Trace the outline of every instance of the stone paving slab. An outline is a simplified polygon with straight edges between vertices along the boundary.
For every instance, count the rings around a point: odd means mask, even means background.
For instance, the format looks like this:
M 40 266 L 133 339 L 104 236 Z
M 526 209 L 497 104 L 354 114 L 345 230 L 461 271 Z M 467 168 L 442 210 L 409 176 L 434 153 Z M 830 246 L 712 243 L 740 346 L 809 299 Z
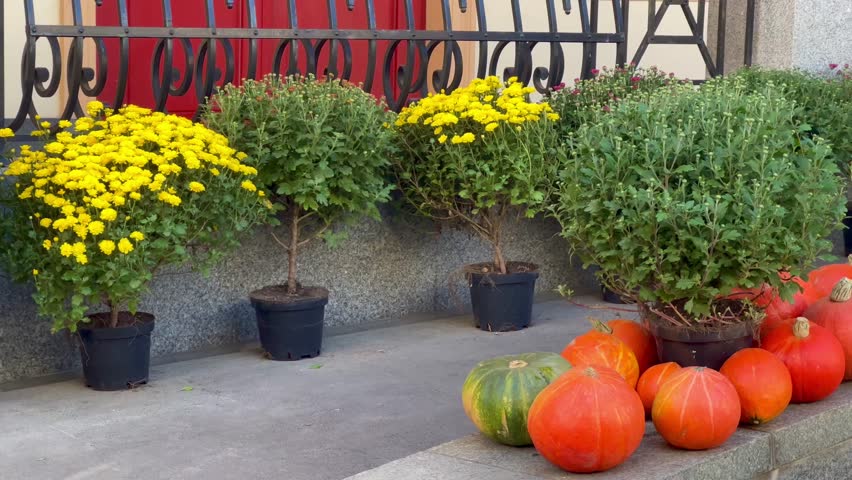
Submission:
M 497 480 L 535 480 L 541 477 L 532 476 L 517 472 L 430 452 L 421 452 L 404 459 L 383 466 L 380 473 L 368 472 L 349 477 L 352 480 L 423 480 L 427 479 L 454 480 L 476 480 L 480 479 Z
M 805 405 L 790 405 L 782 416 L 763 426 L 751 427 L 755 431 L 771 434 L 775 444 L 775 465 L 785 465 L 846 441 L 852 439 L 852 382 L 847 382 L 832 396 L 822 401 Z
M 590 329 L 586 317 L 594 312 L 561 301 L 535 304 L 532 328 L 517 332 L 496 334 L 475 330 L 470 316 L 443 318 L 325 338 L 322 357 L 298 362 L 266 361 L 255 347 L 229 354 L 151 367 L 151 383 L 133 391 L 97 392 L 85 388 L 79 379 L 0 393 L 0 480 L 338 480 L 476 432 L 461 408 L 461 388 L 468 372 L 483 358 L 532 351 L 560 351 L 573 337 Z
M 717 449 L 695 452 L 680 450 L 670 447 L 654 430 L 653 424 L 648 423 L 644 440 L 637 452 L 624 464 L 608 472 L 579 475 L 568 474 L 551 465 L 532 448 L 516 448 L 499 445 L 478 434 L 440 445 L 427 451 L 431 456 L 404 459 L 355 476 L 351 480 L 389 480 L 399 478 L 416 478 L 422 480 L 440 480 L 454 478 L 450 470 L 441 470 L 441 465 L 454 466 L 435 455 L 470 462 L 483 468 L 478 474 L 461 478 L 492 480 L 495 468 L 502 472 L 511 472 L 518 479 L 534 478 L 540 480 L 604 478 L 614 480 L 727 480 L 757 478 L 767 480 L 781 478 L 800 479 L 852 479 L 852 383 L 846 383 L 828 400 L 807 405 L 793 405 L 780 417 L 766 426 L 740 428 L 728 442 Z M 437 461 L 430 470 L 416 470 L 426 458 Z M 421 476 L 406 477 L 408 471 L 424 472 Z M 466 468 L 464 475 L 470 475 L 471 471 Z M 408 459 L 413 462 L 408 469 Z

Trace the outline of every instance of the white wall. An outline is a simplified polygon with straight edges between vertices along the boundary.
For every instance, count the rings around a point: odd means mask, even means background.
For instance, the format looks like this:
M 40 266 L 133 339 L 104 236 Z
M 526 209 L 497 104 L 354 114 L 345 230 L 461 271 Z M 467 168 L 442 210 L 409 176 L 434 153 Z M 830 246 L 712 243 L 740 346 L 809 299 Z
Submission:
M 5 15 L 2 32 L 4 36 L 5 46 L 3 69 L 5 81 L 5 95 L 4 118 L 14 117 L 19 107 L 21 99 L 20 71 L 21 57 L 26 39 L 23 0 L 4 0 Z M 36 22 L 42 24 L 59 24 L 61 16 L 60 2 L 65 0 L 37 0 L 35 4 L 36 8 Z M 58 116 L 60 110 L 58 94 L 48 99 L 41 98 L 36 95 L 35 103 L 40 114 L 46 118 Z M 51 63 L 50 50 L 46 40 L 39 40 L 37 54 L 37 65 L 46 67 Z

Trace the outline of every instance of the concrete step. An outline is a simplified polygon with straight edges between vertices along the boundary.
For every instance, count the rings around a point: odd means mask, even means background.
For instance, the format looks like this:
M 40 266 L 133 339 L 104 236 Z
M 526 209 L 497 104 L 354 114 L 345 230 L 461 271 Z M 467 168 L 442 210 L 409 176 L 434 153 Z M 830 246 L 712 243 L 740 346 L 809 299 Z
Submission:
M 347 480 L 540 480 L 580 478 L 587 479 L 602 478 L 617 480 L 670 479 L 696 480 L 771 479 L 810 479 L 829 480 L 852 479 L 852 383 L 845 383 L 831 398 L 809 405 L 793 405 L 779 418 L 765 426 L 740 428 L 728 442 L 719 448 L 707 451 L 692 452 L 671 448 L 656 432 L 651 422 L 647 424 L 645 439 L 637 452 L 624 464 L 610 471 L 591 475 L 574 475 L 566 473 L 548 463 L 532 448 L 516 448 L 499 445 L 480 435 L 473 435 L 447 443 L 348 478 Z

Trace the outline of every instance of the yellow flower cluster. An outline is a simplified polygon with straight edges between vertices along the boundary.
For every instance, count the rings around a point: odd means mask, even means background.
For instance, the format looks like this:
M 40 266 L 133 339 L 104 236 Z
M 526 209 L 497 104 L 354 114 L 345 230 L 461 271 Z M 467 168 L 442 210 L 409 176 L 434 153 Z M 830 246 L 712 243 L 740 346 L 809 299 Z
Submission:
M 511 78 L 504 84 L 495 75 L 482 79 L 476 79 L 466 87 L 458 89 L 449 94 L 443 93 L 433 94 L 402 110 L 395 122 L 395 126 L 404 128 L 410 125 L 422 125 L 430 128 L 440 143 L 463 144 L 473 143 L 479 138 L 485 138 L 485 134 L 497 131 L 501 128 L 512 127 L 520 129 L 522 124 L 544 119 L 555 120 L 559 118 L 547 102 L 536 103 L 529 101 L 529 95 L 535 92 L 535 88 L 523 86 L 515 76 Z
M 57 123 L 61 130 L 40 151 L 24 145 L 5 173 L 14 179 L 19 198 L 30 203 L 40 244 L 46 250 L 75 260 L 82 265 L 87 264 L 91 255 L 100 253 L 110 257 L 116 250 L 126 256 L 145 238 L 145 234 L 135 229 L 131 219 L 134 211 L 147 212 L 159 202 L 173 208 L 180 207 L 189 196 L 202 194 L 208 189 L 200 180 L 229 172 L 240 179 L 257 175 L 256 169 L 241 162 L 246 156 L 232 149 L 224 136 L 182 117 L 155 112 L 131 105 L 112 112 L 96 100 L 87 106 L 88 117 Z M 257 191 L 256 186 L 248 179 L 242 181 L 244 190 Z M 50 124 L 44 121 L 39 136 L 47 136 Z M 7 131 L 0 129 L 0 137 L 9 136 Z M 64 130 L 73 126 L 75 133 Z

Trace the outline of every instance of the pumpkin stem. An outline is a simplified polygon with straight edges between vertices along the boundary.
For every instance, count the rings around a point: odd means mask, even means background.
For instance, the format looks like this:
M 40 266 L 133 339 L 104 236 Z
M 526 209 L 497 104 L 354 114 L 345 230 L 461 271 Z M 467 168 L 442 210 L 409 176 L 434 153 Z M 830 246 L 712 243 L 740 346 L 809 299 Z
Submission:
M 514 360 L 509 363 L 509 367 L 510 369 L 514 369 L 526 367 L 528 363 L 522 360 Z
M 804 339 L 808 337 L 810 328 L 810 323 L 808 319 L 804 317 L 798 317 L 793 326 L 794 335 L 800 339 Z
M 602 333 L 609 334 L 613 334 L 613 329 L 601 320 L 596 318 L 589 318 L 589 320 L 595 330 Z
M 852 265 L 852 255 L 851 253 L 848 257 L 848 264 L 851 265 Z
M 583 373 L 587 376 L 593 378 L 597 378 L 598 376 L 598 372 L 592 367 L 587 367 L 584 371 Z
M 848 278 L 843 278 L 837 283 L 832 292 L 829 299 L 833 302 L 843 303 L 848 302 L 852 299 L 852 279 Z

